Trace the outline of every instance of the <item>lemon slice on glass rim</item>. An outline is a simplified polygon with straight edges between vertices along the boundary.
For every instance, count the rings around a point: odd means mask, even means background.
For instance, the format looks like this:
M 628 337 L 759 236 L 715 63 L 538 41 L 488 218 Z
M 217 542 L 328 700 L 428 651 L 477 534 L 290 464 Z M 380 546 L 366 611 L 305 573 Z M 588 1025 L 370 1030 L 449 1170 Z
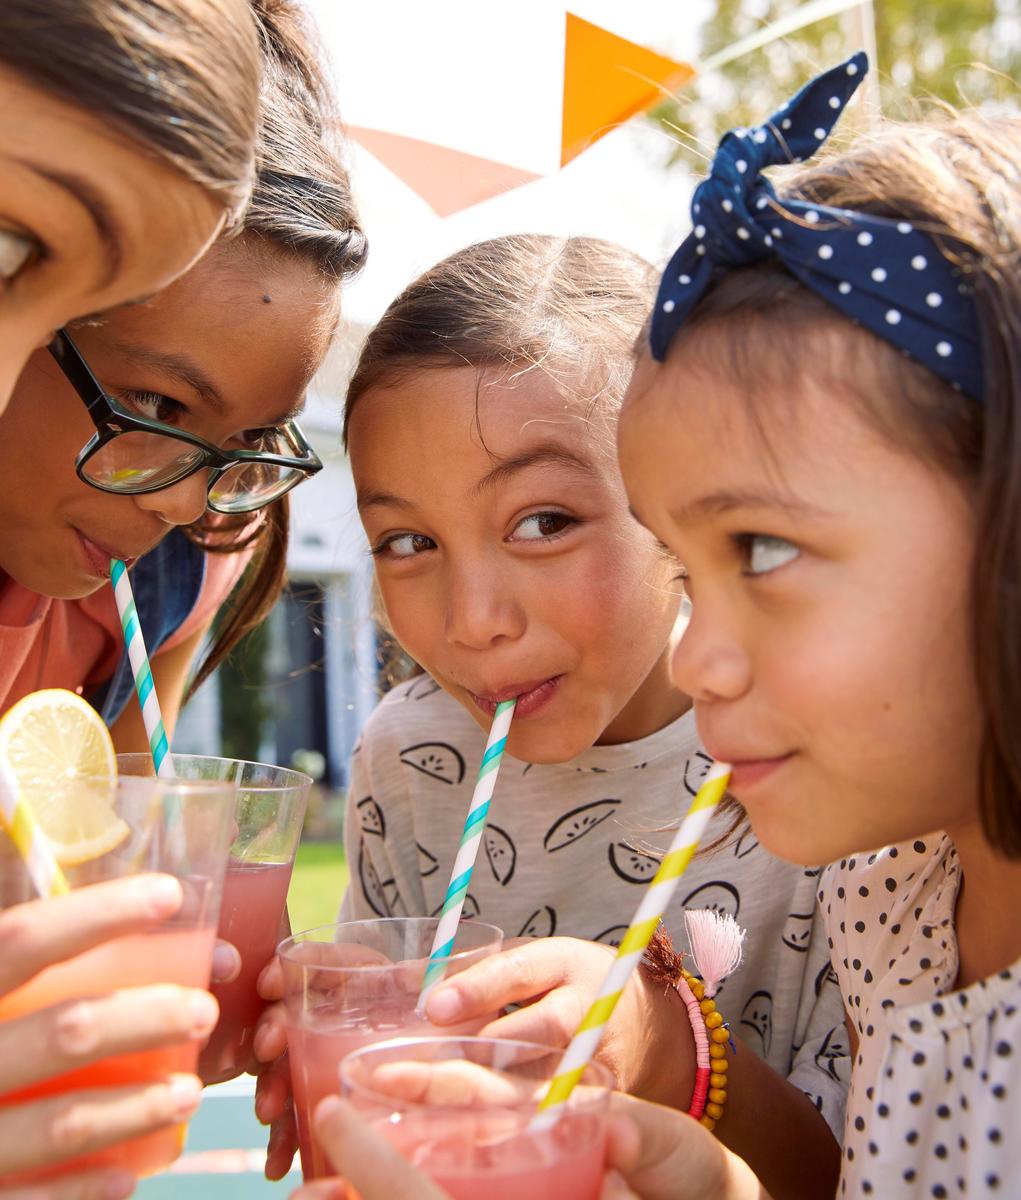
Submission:
M 0 757 L 18 786 L 20 799 L 27 804 L 61 865 L 70 866 L 95 859 L 114 849 L 128 837 L 131 828 L 116 812 L 113 780 L 118 776 L 115 750 L 107 728 L 98 713 L 77 694 L 61 689 L 47 689 L 27 695 L 0 717 Z

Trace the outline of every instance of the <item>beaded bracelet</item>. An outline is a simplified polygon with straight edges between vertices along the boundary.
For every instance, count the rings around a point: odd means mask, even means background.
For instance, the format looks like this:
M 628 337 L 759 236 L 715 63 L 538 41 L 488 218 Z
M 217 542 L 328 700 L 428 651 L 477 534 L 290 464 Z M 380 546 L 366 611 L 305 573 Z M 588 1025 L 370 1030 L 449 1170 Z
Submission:
M 729 1030 L 713 999 L 705 996 L 704 983 L 682 968 L 675 986 L 685 1004 L 691 1025 L 696 1049 L 696 1067 L 694 1089 L 688 1113 L 711 1131 L 722 1116 L 727 1097 L 726 1085 L 729 1062 L 726 1056 L 726 1045 L 731 1041 Z

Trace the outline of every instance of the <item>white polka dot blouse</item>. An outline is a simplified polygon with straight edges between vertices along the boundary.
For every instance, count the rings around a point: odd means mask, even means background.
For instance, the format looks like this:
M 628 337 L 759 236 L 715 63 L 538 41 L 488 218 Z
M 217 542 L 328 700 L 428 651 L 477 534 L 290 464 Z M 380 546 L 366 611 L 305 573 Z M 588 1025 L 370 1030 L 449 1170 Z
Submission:
M 820 879 L 819 900 L 826 920 L 833 964 L 859 1043 L 847 1107 L 840 1196 L 873 1196 L 888 1200 L 910 1197 L 1021 1196 L 1021 1118 L 1016 1100 L 1021 1096 L 1021 963 L 959 991 L 952 991 L 959 967 L 953 915 L 961 875 L 959 860 L 948 836 L 936 835 L 831 865 Z

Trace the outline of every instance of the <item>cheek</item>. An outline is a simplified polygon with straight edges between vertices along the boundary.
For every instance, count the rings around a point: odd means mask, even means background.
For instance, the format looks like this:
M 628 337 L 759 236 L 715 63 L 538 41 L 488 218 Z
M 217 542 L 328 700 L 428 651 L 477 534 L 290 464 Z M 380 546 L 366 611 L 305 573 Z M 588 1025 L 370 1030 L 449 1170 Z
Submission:
M 442 632 L 443 616 L 442 604 L 422 579 L 384 580 L 377 575 L 377 585 L 386 625 L 409 655 L 428 668 L 432 658 L 429 650 Z

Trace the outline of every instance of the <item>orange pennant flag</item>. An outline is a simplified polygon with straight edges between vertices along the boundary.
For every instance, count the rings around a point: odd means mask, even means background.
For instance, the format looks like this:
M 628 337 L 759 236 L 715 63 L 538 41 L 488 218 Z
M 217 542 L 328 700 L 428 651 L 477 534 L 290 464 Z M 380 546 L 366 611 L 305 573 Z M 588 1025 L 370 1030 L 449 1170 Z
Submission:
M 565 165 L 594 142 L 640 111 L 647 109 L 663 97 L 664 93 L 676 91 L 695 74 L 694 67 L 659 55 L 568 12 L 566 16 L 566 34 L 561 165 Z
M 418 139 L 379 130 L 348 126 L 346 132 L 429 204 L 438 215 L 443 217 L 539 178 L 536 174 L 512 166 Z

